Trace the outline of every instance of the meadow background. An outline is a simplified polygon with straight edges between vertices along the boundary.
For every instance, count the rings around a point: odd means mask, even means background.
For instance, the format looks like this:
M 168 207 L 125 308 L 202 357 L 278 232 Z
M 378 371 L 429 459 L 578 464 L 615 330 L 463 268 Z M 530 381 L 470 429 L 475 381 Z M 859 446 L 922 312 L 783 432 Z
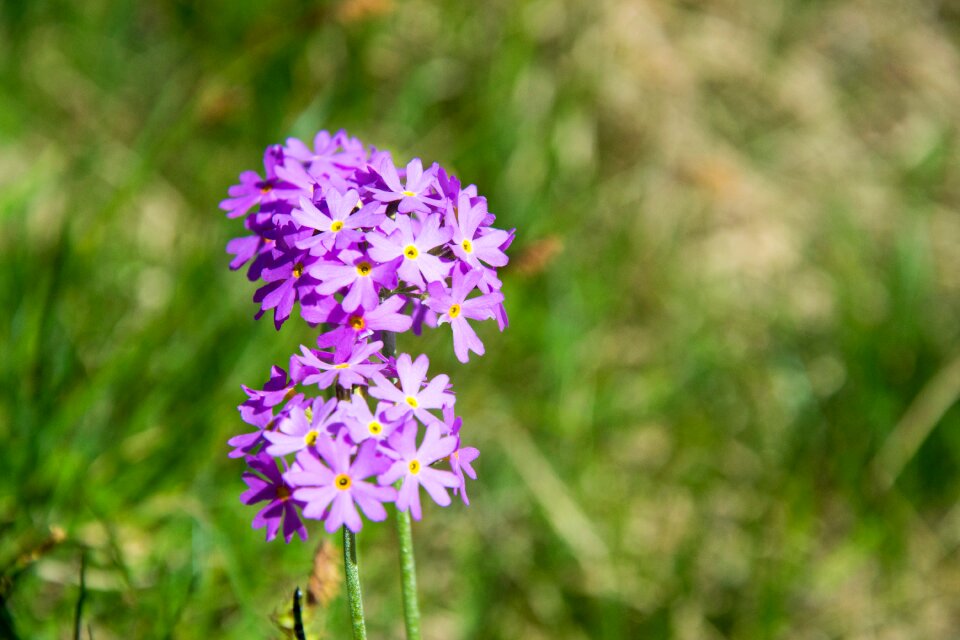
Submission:
M 429 508 L 415 530 L 426 638 L 943 639 L 960 633 L 960 194 L 960 4 L 952 0 L 718 0 L 252 1 L 13 1 L 0 8 L 0 637 L 72 638 L 84 556 L 83 635 L 95 638 L 282 638 L 293 587 L 313 582 L 322 598 L 307 611 L 314 638 L 345 638 L 346 608 L 339 585 L 339 539 L 313 527 L 308 543 L 264 543 L 239 499 L 241 463 L 227 459 L 226 439 L 239 431 L 240 384 L 260 385 L 312 332 L 293 321 L 276 333 L 269 322 L 254 323 L 251 283 L 227 269 L 226 241 L 242 231 L 216 208 L 241 170 L 258 167 L 265 145 L 340 127 L 398 156 L 439 162 L 480 187 L 502 226 L 519 229 L 503 282 L 512 324 L 503 335 L 485 325 L 486 357 L 458 364 L 445 331 L 403 345 L 452 375 L 470 439 L 482 450 L 470 508 Z M 373 638 L 402 637 L 395 535 L 391 526 L 369 526 L 359 538 L 369 629 Z

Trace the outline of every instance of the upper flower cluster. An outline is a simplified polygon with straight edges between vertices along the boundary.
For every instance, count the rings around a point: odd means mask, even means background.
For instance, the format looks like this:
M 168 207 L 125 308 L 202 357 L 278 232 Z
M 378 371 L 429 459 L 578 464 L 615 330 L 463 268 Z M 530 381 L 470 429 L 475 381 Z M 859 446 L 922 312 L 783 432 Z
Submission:
M 470 351 L 482 356 L 485 348 L 468 321 L 495 319 L 501 330 L 508 324 L 496 269 L 505 265 L 514 232 L 494 228 L 486 199 L 435 164 L 425 170 L 419 158 L 398 170 L 389 153 L 368 148 L 342 131 L 333 135 L 321 130 L 311 148 L 295 138 L 265 150 L 263 175 L 246 171 L 219 206 L 231 217 L 242 217 L 251 234 L 229 242 L 233 270 L 249 263 L 247 277 L 264 282 L 254 295 L 259 317 L 271 309 L 278 330 L 299 302 L 300 315 L 310 324 L 325 326 L 314 348 L 305 346 L 290 359 L 289 372 L 276 366 L 263 390 L 245 389 L 249 399 L 239 407 L 242 418 L 257 429 L 232 439 L 233 455 L 248 458 L 246 503 L 269 502 L 253 522 L 255 527 L 266 526 L 269 540 L 283 523 L 285 540 L 306 532 L 298 515 L 325 520 L 328 531 L 344 525 L 355 531 L 362 527 L 356 506 L 372 521 L 384 518 L 383 502 L 391 501 L 420 518 L 419 485 L 440 505 L 450 504 L 447 488 L 459 493 L 466 503 L 464 473 L 474 478 L 471 462 L 479 452 L 459 444 L 460 419 L 454 416 L 454 397 L 445 374 L 426 380 L 427 357 L 394 356 L 383 349 L 386 334 L 450 324 L 456 358 L 467 363 Z M 306 397 L 297 387 L 332 389 L 331 399 Z M 432 466 L 446 459 L 449 471 Z M 426 430 L 418 448 L 420 425 Z

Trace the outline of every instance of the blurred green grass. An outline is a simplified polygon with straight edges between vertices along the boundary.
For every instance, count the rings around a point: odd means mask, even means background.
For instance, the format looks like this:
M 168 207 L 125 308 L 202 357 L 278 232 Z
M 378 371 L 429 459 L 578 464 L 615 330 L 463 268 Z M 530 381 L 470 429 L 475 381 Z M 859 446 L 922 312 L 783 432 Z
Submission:
M 307 544 L 264 544 L 238 500 L 240 467 L 226 458 L 225 440 L 239 429 L 240 383 L 257 384 L 311 332 L 253 323 L 250 283 L 228 270 L 223 245 L 240 229 L 215 207 L 240 170 L 256 167 L 264 145 L 339 127 L 398 154 L 440 161 L 486 194 L 502 225 L 519 228 L 504 286 L 512 324 L 502 336 L 486 327 L 487 356 L 462 368 L 442 335 L 415 342 L 455 381 L 466 425 L 482 452 L 470 509 L 430 509 L 415 531 L 427 638 L 930 638 L 957 635 L 960 462 L 960 279 L 960 13 L 952 3 L 571 0 L 473 3 L 410 1 L 143 3 L 119 2 L 11 2 L 0 5 L 0 304 L 0 570 L 13 566 L 59 527 L 67 539 L 28 565 L 9 590 L 5 608 L 20 637 L 71 637 L 82 548 L 88 553 L 84 620 L 96 637 L 280 637 L 270 615 L 288 609 L 293 586 L 308 583 L 319 529 Z M 402 636 L 394 541 L 390 527 L 367 527 L 359 542 L 372 637 Z M 343 598 L 310 609 L 310 629 L 324 637 L 343 637 Z

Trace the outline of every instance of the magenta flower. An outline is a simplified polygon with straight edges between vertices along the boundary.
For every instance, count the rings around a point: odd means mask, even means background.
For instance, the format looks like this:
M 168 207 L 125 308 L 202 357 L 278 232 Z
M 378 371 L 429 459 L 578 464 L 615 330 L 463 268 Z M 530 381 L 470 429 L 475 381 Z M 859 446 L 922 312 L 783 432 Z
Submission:
M 408 511 L 415 520 L 421 520 L 421 509 L 419 493 L 419 486 L 423 487 L 434 501 L 441 506 L 447 506 L 452 502 L 446 489 L 458 487 L 460 482 L 454 473 L 433 468 L 429 465 L 450 455 L 457 446 L 457 439 L 449 436 L 440 436 L 440 426 L 434 421 L 427 429 L 420 448 L 416 448 L 416 438 L 418 430 L 416 423 L 410 423 L 391 437 L 390 442 L 395 452 L 395 460 L 388 470 L 377 479 L 381 485 L 391 485 L 401 478 L 403 479 L 396 501 L 398 509 Z
M 351 215 L 357 208 L 360 201 L 357 191 L 352 189 L 343 194 L 332 187 L 325 192 L 323 200 L 330 215 L 325 214 L 306 198 L 300 197 L 299 208 L 292 211 L 291 216 L 301 226 L 317 230 L 318 234 L 297 241 L 297 247 L 301 249 L 309 249 L 312 255 L 321 255 L 334 249 L 343 249 L 364 239 L 359 228 L 376 226 L 385 216 L 380 210 L 382 205 L 372 202 L 362 207 Z
M 424 286 L 424 281 L 431 282 L 442 280 L 449 272 L 451 263 L 444 263 L 440 258 L 429 253 L 434 248 L 444 244 L 450 239 L 450 229 L 440 227 L 441 219 L 439 215 L 427 215 L 420 227 L 418 234 L 414 232 L 413 222 L 407 217 L 398 217 L 396 221 L 396 230 L 388 236 L 371 233 L 366 237 L 371 246 L 370 256 L 381 263 L 403 258 L 397 272 L 401 280 L 421 288 Z
M 424 172 L 420 158 L 415 158 L 408 163 L 406 170 L 406 185 L 401 185 L 396 168 L 391 160 L 385 158 L 377 172 L 387 187 L 386 190 L 373 188 L 371 191 L 376 199 L 382 202 L 392 202 L 399 201 L 398 212 L 404 214 L 414 211 L 427 214 L 432 208 L 438 206 L 441 201 L 439 196 L 429 194 L 430 189 L 434 185 L 437 167 L 435 166 Z
M 481 355 L 485 353 L 483 344 L 467 320 L 482 320 L 494 317 L 494 307 L 503 301 L 503 296 L 499 292 L 491 293 L 468 299 L 467 296 L 472 292 L 480 278 L 479 271 L 471 271 L 465 275 L 454 269 L 451 290 L 446 290 L 441 283 L 431 283 L 429 287 L 430 296 L 424 303 L 439 315 L 438 324 L 449 323 L 452 329 L 455 353 L 459 361 L 465 363 L 469 361 L 469 350 Z
M 391 487 L 378 486 L 364 480 L 369 477 L 381 473 L 389 461 L 377 452 L 377 442 L 370 440 L 362 444 L 351 463 L 351 446 L 343 440 L 334 440 L 328 437 L 323 437 L 317 441 L 316 447 L 321 459 L 308 451 L 303 451 L 296 457 L 301 470 L 292 470 L 286 474 L 285 480 L 295 487 L 292 497 L 305 503 L 303 510 L 304 517 L 325 520 L 325 529 L 330 534 L 344 525 L 356 534 L 362 527 L 362 521 L 357 510 L 357 505 L 370 521 L 383 521 L 386 517 L 386 511 L 382 503 L 394 501 L 398 492 Z
M 275 171 L 278 164 L 282 162 L 283 152 L 277 144 L 266 149 L 264 157 L 265 178 L 261 179 L 260 175 L 254 171 L 244 171 L 239 176 L 240 184 L 232 186 L 227 190 L 230 197 L 220 202 L 219 208 L 227 212 L 227 216 L 231 218 L 242 216 L 255 206 L 272 202 L 283 195 L 276 189 L 280 184 Z
M 359 343 L 353 346 L 352 351 L 335 354 L 332 362 L 321 359 L 319 355 L 329 355 L 322 352 L 318 352 L 301 345 L 302 356 L 296 357 L 305 367 L 303 384 L 317 384 L 322 390 L 328 387 L 336 380 L 341 387 L 349 389 L 354 385 L 364 385 L 371 376 L 379 375 L 379 371 L 384 365 L 370 362 L 370 357 L 382 348 L 383 343 L 378 341 L 371 343 Z
M 220 205 L 230 218 L 242 217 L 244 233 L 227 244 L 231 270 L 246 266 L 246 277 L 256 283 L 257 319 L 272 310 L 277 330 L 297 308 L 308 325 L 324 327 L 313 349 L 304 346 L 290 360 L 289 373 L 276 366 L 262 389 L 242 388 L 248 397 L 237 409 L 252 431 L 229 438 L 230 456 L 249 460 L 243 502 L 265 504 L 253 522 L 273 539 L 283 527 L 285 540 L 306 534 L 302 516 L 323 519 L 328 532 L 342 526 L 347 534 L 362 527 L 362 512 L 375 521 L 384 518 L 383 502 L 393 501 L 419 520 L 421 484 L 438 504 L 446 506 L 456 494 L 467 504 L 466 479 L 477 477 L 472 464 L 480 452 L 460 445 L 460 420 L 454 413 L 455 398 L 446 374 L 429 378 L 427 355 L 382 353 L 391 335 L 450 323 L 455 354 L 462 363 L 485 350 L 472 322 L 495 318 L 502 331 L 507 322 L 497 269 L 508 263 L 506 252 L 515 234 L 492 226 L 496 220 L 475 185 L 466 185 L 435 163 L 426 170 L 418 157 L 398 168 L 390 153 L 367 146 L 346 133 L 321 131 L 308 143 L 292 138 L 264 150 L 263 172 L 245 171 Z M 307 397 L 297 390 L 312 385 L 358 390 L 352 394 L 326 392 L 330 399 Z M 446 458 L 450 466 L 441 470 L 432 466 Z M 400 492 L 386 485 L 402 479 Z
M 344 250 L 337 255 L 338 262 L 328 261 L 316 262 L 310 268 L 309 274 L 321 282 L 315 289 L 321 295 L 330 296 L 345 288 L 349 288 L 341 303 L 345 311 L 352 312 L 362 305 L 366 309 L 373 309 L 377 304 L 379 287 L 391 288 L 396 285 L 396 269 L 400 259 L 385 262 L 370 258 L 359 252 L 351 250 Z
M 242 503 L 249 505 L 267 501 L 267 505 L 261 509 L 253 519 L 252 525 L 253 529 L 266 528 L 266 541 L 275 539 L 282 523 L 284 540 L 288 543 L 295 533 L 304 541 L 307 537 L 306 528 L 301 520 L 297 508 L 303 504 L 291 496 L 291 487 L 284 480 L 277 466 L 276 460 L 267 454 L 262 453 L 246 459 L 250 470 L 243 473 L 242 478 L 249 488 L 239 497 Z
M 455 210 L 452 203 L 447 205 L 446 224 L 452 228 L 451 245 L 456 256 L 474 268 L 480 268 L 480 260 L 491 266 L 498 267 L 506 265 L 508 261 L 507 255 L 499 248 L 508 239 L 508 232 L 501 230 L 488 228 L 481 230 L 481 225 L 488 214 L 486 200 L 482 198 L 471 198 L 466 192 L 461 192 L 458 197 Z
M 472 466 L 472 462 L 478 458 L 480 453 L 479 450 L 473 447 L 460 447 L 459 437 L 457 437 L 457 447 L 450 455 L 449 459 L 452 471 L 459 480 L 459 486 L 453 488 L 455 494 L 459 494 L 464 504 L 469 505 L 469 501 L 466 489 L 466 480 L 465 475 L 475 480 L 478 476 Z
M 321 321 L 339 326 L 317 338 L 317 343 L 320 348 L 334 347 L 337 352 L 348 350 L 357 342 L 377 331 L 403 332 L 411 328 L 412 318 L 399 312 L 406 303 L 402 297 L 394 295 L 368 311 L 360 306 L 352 312 L 348 312 L 338 305 Z
M 388 419 L 385 412 L 389 405 L 378 403 L 375 411 L 371 411 L 366 401 L 360 395 L 354 395 L 349 402 L 342 403 L 340 408 L 341 414 L 341 419 L 346 426 L 351 440 L 358 444 L 369 439 L 384 441 L 401 425 L 401 421 Z
M 406 416 L 410 411 L 424 424 L 430 424 L 439 420 L 429 413 L 428 409 L 441 409 L 454 403 L 455 399 L 453 395 L 446 391 L 450 379 L 444 374 L 437 375 L 424 387 L 429 361 L 426 355 L 421 355 L 412 363 L 409 354 L 401 354 L 396 361 L 397 373 L 400 384 L 399 389 L 378 372 L 371 378 L 376 386 L 370 386 L 369 393 L 372 397 L 395 403 L 385 413 L 391 420 Z
M 278 329 L 289 316 L 294 303 L 317 285 L 317 281 L 304 272 L 317 259 L 303 252 L 295 253 L 280 253 L 269 267 L 263 269 L 262 278 L 267 284 L 259 289 L 254 296 L 254 301 L 262 304 L 258 317 L 269 309 L 274 309 L 274 322 Z
M 314 445 L 322 433 L 326 432 L 328 428 L 337 422 L 332 415 L 337 407 L 337 401 L 334 397 L 324 403 L 322 398 L 316 398 L 311 405 L 305 409 L 294 408 L 286 418 L 280 422 L 277 431 L 267 431 L 263 434 L 265 439 L 271 443 L 266 449 L 266 453 L 276 457 L 293 453 Z

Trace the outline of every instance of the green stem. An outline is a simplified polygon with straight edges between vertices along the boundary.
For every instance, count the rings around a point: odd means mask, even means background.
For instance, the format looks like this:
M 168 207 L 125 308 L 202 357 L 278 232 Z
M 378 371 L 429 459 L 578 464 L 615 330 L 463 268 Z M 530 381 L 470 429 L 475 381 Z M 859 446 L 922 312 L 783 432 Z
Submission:
M 349 604 L 354 640 L 366 640 L 366 634 L 356 550 L 356 535 L 345 526 L 342 527 L 343 536 L 344 565 Z
M 409 512 L 397 510 L 397 528 L 399 543 L 403 605 L 407 640 L 420 640 L 420 615 L 417 594 L 415 562 L 412 536 L 411 519 Z

